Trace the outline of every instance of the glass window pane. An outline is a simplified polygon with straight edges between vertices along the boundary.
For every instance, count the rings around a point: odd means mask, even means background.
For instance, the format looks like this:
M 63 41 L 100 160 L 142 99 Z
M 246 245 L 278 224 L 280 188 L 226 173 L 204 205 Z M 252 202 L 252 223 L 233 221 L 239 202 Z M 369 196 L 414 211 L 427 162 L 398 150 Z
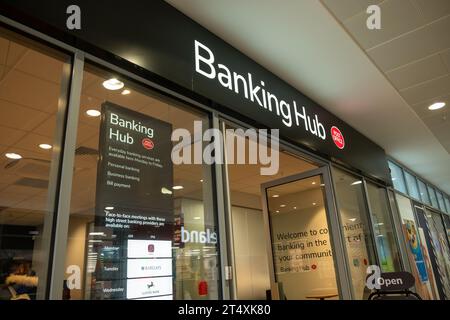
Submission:
M 372 216 L 373 228 L 380 265 L 383 272 L 392 272 L 401 270 L 401 264 L 399 258 L 399 251 L 397 245 L 395 234 L 394 235 L 395 230 L 390 216 L 389 205 L 385 189 L 371 183 L 367 183 L 368 198 Z
M 438 295 L 435 289 L 433 271 L 431 268 L 431 262 L 423 231 L 419 226 L 415 217 L 412 205 L 411 200 L 397 193 L 396 197 L 402 225 L 403 236 L 407 247 L 407 251 L 408 259 L 412 274 L 415 277 L 416 291 L 423 300 L 437 299 Z
M 438 209 L 439 208 L 437 199 L 434 188 L 430 187 L 432 186 L 427 185 L 428 193 L 430 197 L 431 204 L 433 207 Z
M 400 167 L 395 164 L 391 162 L 388 162 L 388 163 L 390 170 L 391 176 L 394 186 L 395 189 L 403 193 L 407 194 L 406 186 L 405 183 L 401 167 Z
M 23 38 L 0 27 L 0 299 L 11 299 L 13 291 L 27 299 L 43 299 L 46 285 L 51 234 L 53 220 L 58 168 L 59 148 L 52 147 L 60 144 L 63 121 L 58 122 L 58 102 L 61 92 L 67 92 L 66 82 L 63 78 L 64 70 L 68 69 L 66 62 L 70 58 L 41 45 Z
M 441 192 L 436 190 L 436 193 L 438 201 L 439 207 L 441 211 L 446 212 L 445 204 L 443 196 Z
M 425 203 L 426 204 L 431 205 L 430 199 L 428 193 L 427 187 L 425 183 L 419 179 L 418 180 L 418 184 L 420 195 L 421 201 Z
M 404 171 L 408 192 L 409 195 L 415 199 L 420 200 L 419 192 L 418 189 L 415 176 L 412 175 L 406 171 Z
M 262 240 L 267 236 L 263 217 L 261 185 L 275 179 L 273 175 L 261 175 L 261 169 L 266 166 L 260 163 L 254 164 L 242 164 L 237 161 L 237 151 L 233 154 L 227 154 L 227 164 L 229 184 L 232 222 L 232 241 L 234 257 L 237 299 L 244 300 L 266 299 L 266 292 L 270 287 L 269 260 L 266 245 Z M 285 177 L 315 169 L 317 166 L 305 160 L 288 153 L 281 149 L 279 153 L 279 164 L 280 170 L 276 178 Z M 237 143 L 238 137 L 244 139 L 237 131 L 230 131 L 234 129 L 241 129 L 227 125 L 227 139 L 233 139 Z M 282 285 L 289 299 L 295 299 L 290 292 L 298 283 L 286 283 Z M 298 209 L 298 213 L 308 213 L 304 209 L 296 205 L 279 208 L 281 212 Z M 300 273 L 305 282 L 299 286 L 312 284 L 309 273 Z M 251 140 L 245 136 L 245 152 L 249 154 Z M 284 196 L 280 194 L 272 194 L 273 198 L 281 201 Z M 305 227 L 301 224 L 290 225 L 295 230 Z M 320 289 L 321 282 L 317 281 L 315 289 Z M 328 264 L 323 264 L 327 269 L 330 270 Z M 298 297 L 305 300 L 305 295 Z M 293 220 L 299 218 L 292 215 Z M 296 295 L 303 294 L 297 291 Z M 298 194 L 304 196 L 300 191 Z M 301 214 L 300 217 L 307 218 Z
M 337 298 L 338 294 L 334 264 L 326 213 L 324 188 L 320 187 L 323 182 L 320 175 L 274 186 L 267 189 L 267 200 L 269 213 L 276 281 L 281 284 L 287 299 L 295 300 L 308 299 L 327 296 L 331 298 Z M 275 194 L 280 196 L 274 198 Z
M 210 165 L 193 164 L 191 147 L 203 149 L 201 137 L 210 124 L 207 115 L 186 107 L 124 79 L 123 85 L 114 80 L 117 76 L 87 64 L 84 71 L 76 148 L 69 229 L 66 259 L 66 266 L 81 270 L 83 282 L 77 287 L 65 287 L 65 299 L 218 299 L 220 290 L 218 246 L 218 233 L 213 202 L 213 184 Z M 171 158 L 172 149 L 177 156 L 190 156 L 187 161 L 178 165 Z M 176 131 L 184 140 L 171 142 L 171 133 Z M 124 86 L 118 90 L 108 90 L 111 85 Z
M 446 209 L 447 211 L 445 212 L 450 213 L 450 198 L 448 197 L 445 198 Z
M 372 237 L 369 226 L 367 209 L 363 189 L 362 181 L 358 178 L 351 175 L 337 168 L 333 168 L 332 171 L 335 184 L 336 194 L 342 226 L 344 239 L 346 247 L 351 277 L 355 299 L 367 299 L 367 293 L 365 289 L 366 269 L 368 265 L 376 264 Z

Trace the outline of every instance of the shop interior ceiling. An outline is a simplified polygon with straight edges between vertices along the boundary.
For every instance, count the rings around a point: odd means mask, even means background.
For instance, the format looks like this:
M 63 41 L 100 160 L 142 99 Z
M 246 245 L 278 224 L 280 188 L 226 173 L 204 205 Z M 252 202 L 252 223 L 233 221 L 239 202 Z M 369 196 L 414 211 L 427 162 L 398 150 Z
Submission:
M 39 52 L 3 38 L 0 39 L 0 224 L 31 225 L 42 225 L 44 215 L 48 214 L 47 187 L 52 154 L 52 150 L 44 150 L 38 147 L 42 143 L 53 145 L 55 136 L 57 101 L 61 86 L 62 62 Z M 165 102 L 132 89 L 131 94 L 124 96 L 117 92 L 109 91 L 102 87 L 103 78 L 86 70 L 84 74 L 77 137 L 71 210 L 71 214 L 94 216 L 95 192 L 100 118 L 93 118 L 86 115 L 87 109 L 100 109 L 102 102 L 107 100 L 131 109 L 171 123 L 174 128 L 192 128 L 194 120 L 199 119 L 191 113 L 171 106 Z M 269 180 L 313 169 L 314 165 L 287 154 L 281 153 L 280 160 L 280 171 L 273 177 L 261 176 L 259 165 L 242 165 L 230 166 L 229 175 L 234 194 L 238 193 L 259 197 L 261 184 Z M 202 189 L 204 185 L 200 180 L 205 179 L 201 165 L 174 166 L 174 183 L 181 183 L 185 189 L 175 191 L 175 197 L 202 198 Z M 24 158 L 18 161 L 13 161 L 3 156 L 8 152 L 19 153 Z
M 169 3 L 287 82 L 306 94 L 384 148 L 388 154 L 450 194 L 450 0 L 293 0 L 279 2 L 270 0 L 220 1 L 190 0 L 165 0 Z M 371 4 L 379 4 L 381 11 L 381 30 L 368 30 L 366 26 L 366 8 Z M 435 101 L 447 102 L 447 108 L 432 112 L 426 108 Z

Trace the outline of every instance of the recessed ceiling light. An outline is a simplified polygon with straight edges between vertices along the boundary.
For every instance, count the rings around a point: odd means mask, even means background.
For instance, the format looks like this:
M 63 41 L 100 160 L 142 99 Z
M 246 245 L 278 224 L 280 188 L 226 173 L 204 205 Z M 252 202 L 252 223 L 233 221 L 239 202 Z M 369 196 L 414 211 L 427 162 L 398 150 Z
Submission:
M 201 217 L 197 216 L 192 219 L 196 220 L 200 220 L 200 218 Z
M 312 185 L 315 185 L 317 183 L 314 181 L 313 180 Z
M 320 184 L 321 187 L 324 187 L 326 185 L 324 184 Z
M 22 158 L 23 157 L 19 154 L 15 153 L 6 153 L 5 156 L 10 159 L 17 160 Z
M 45 144 L 45 143 L 43 144 L 39 144 L 39 147 L 42 149 L 48 150 L 52 148 L 53 147 L 49 144 Z
M 272 195 L 273 198 L 278 198 L 280 196 L 277 194 Z
M 280 207 L 282 208 L 287 206 L 285 204 L 281 204 Z
M 177 185 L 172 187 L 174 191 L 175 190 L 180 190 L 184 188 L 184 187 L 180 185 Z
M 445 107 L 446 103 L 442 102 L 437 102 L 435 103 L 434 103 L 427 108 L 430 110 L 437 110 L 442 108 Z
M 295 210 L 298 208 L 295 206 L 292 208 Z
M 86 111 L 86 114 L 91 117 L 97 117 L 101 115 L 101 112 L 98 110 L 92 109 L 90 109 Z
M 161 188 L 161 193 L 164 194 L 172 194 L 172 191 L 164 187 Z
M 124 95 L 128 95 L 132 92 L 130 90 L 126 89 L 122 91 L 121 94 Z
M 349 218 L 348 220 L 352 221 L 352 222 L 356 221 L 356 218 Z
M 200 178 L 200 182 L 203 182 L 205 180 L 201 179 Z
M 350 184 L 353 185 L 357 185 L 363 183 L 361 182 L 363 181 L 360 180 L 356 181 Z
M 111 79 L 104 81 L 103 84 L 104 87 L 109 90 L 118 90 L 123 88 L 124 87 L 124 83 L 121 81 L 115 78 L 111 78 Z
M 112 210 L 115 208 L 112 206 L 109 206 L 105 207 L 105 210 Z
M 279 213 L 281 211 L 277 210 L 276 209 L 276 213 Z
M 317 204 L 314 202 L 311 204 L 314 206 Z

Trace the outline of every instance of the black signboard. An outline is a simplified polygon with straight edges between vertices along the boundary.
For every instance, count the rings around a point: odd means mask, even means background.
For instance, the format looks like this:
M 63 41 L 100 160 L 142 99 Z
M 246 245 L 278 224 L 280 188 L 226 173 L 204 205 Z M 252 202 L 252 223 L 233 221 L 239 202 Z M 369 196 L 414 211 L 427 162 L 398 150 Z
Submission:
M 171 240 L 173 236 L 173 224 L 174 220 L 172 195 L 173 173 L 171 157 L 171 124 L 162 121 L 134 111 L 107 102 L 102 105 L 102 116 L 100 129 L 99 156 L 97 175 L 96 198 L 96 227 L 103 227 L 110 228 L 125 234 L 132 234 L 134 238 L 166 240 Z
M 23 0 L 0 0 L 0 7 L 5 14 L 79 48 L 109 61 L 160 84 L 171 88 L 242 120 L 261 127 L 279 129 L 281 138 L 302 146 L 320 155 L 352 167 L 366 174 L 392 184 L 384 150 L 376 144 L 318 104 L 162 0 L 150 1 L 132 0 L 110 3 L 110 1 L 64 0 L 31 1 Z M 69 16 L 66 12 L 69 5 L 78 5 L 81 13 L 81 29 L 69 30 L 66 25 Z M 199 62 L 196 51 L 205 58 Z M 203 47 L 195 46 L 199 42 Z
M 95 221 L 89 241 L 93 245 L 89 252 L 89 262 L 95 261 L 91 293 L 91 299 L 122 299 L 156 294 L 145 289 L 145 281 L 151 282 L 154 276 L 171 276 L 171 250 L 174 228 L 174 219 L 172 190 L 173 182 L 173 168 L 171 158 L 172 143 L 171 138 L 172 128 L 171 124 L 111 103 L 106 101 L 102 106 L 99 142 L 99 154 L 97 171 Z M 165 292 L 172 292 L 166 283 Z M 159 275 L 151 270 L 159 270 Z M 166 259 L 152 259 L 162 257 Z M 140 282 L 135 278 L 142 278 Z

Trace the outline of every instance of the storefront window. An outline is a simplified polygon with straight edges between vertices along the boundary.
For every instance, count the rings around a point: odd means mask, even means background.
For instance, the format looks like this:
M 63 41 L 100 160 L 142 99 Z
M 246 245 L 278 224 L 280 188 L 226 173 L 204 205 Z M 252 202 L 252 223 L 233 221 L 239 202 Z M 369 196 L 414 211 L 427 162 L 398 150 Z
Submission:
M 415 176 L 414 176 L 409 173 L 405 171 L 404 171 L 408 192 L 408 193 L 411 197 L 415 199 L 420 200 L 419 192 Z
M 368 198 L 372 217 L 373 228 L 380 266 L 383 272 L 392 272 L 401 270 L 400 258 L 392 221 L 390 217 L 389 205 L 386 193 L 386 189 L 371 183 L 367 183 Z
M 442 212 L 446 212 L 445 204 L 443 196 L 441 192 L 436 190 L 437 199 L 438 201 L 439 207 Z
M 267 231 L 264 227 L 264 220 L 262 204 L 263 195 L 261 189 L 262 184 L 284 177 L 290 176 L 319 168 L 311 162 L 295 156 L 281 149 L 279 153 L 279 170 L 273 175 L 261 175 L 261 169 L 268 166 L 260 163 L 250 164 L 252 163 L 241 164 L 237 162 L 236 155 L 227 154 L 227 164 L 228 181 L 230 194 L 233 246 L 236 283 L 236 299 L 265 299 L 267 290 L 271 288 L 269 271 L 269 259 L 265 240 L 268 236 Z M 313 290 L 321 286 L 320 282 L 311 280 L 312 274 L 305 272 L 301 272 L 307 282 L 301 281 L 286 283 L 284 289 L 289 299 L 305 299 L 307 294 L 303 294 L 307 289 L 293 293 L 293 287 L 296 291 L 299 286 L 305 287 L 312 283 L 316 286 L 309 289 Z M 233 139 L 236 146 L 240 143 L 245 143 L 244 148 L 246 154 L 250 154 L 249 152 L 252 144 L 256 144 L 256 141 L 251 141 L 243 135 L 245 129 L 237 128 L 233 131 L 234 127 L 228 126 L 227 140 Z M 297 214 L 306 219 L 302 209 L 296 205 L 289 206 L 285 204 L 282 208 L 278 208 L 279 212 L 288 213 L 296 210 Z M 304 223 L 290 225 L 294 230 L 306 228 L 311 223 L 305 219 Z M 281 193 L 273 193 L 274 199 L 282 200 L 285 195 Z M 272 148 L 269 154 L 274 154 Z M 332 261 L 329 267 L 333 267 Z
M 450 200 L 447 196 L 447 198 L 445 198 L 445 205 L 447 208 L 447 213 L 450 213 Z
M 55 205 L 56 188 L 59 166 L 59 153 L 63 128 L 62 116 L 65 108 L 64 96 L 67 92 L 67 75 L 69 57 L 27 40 L 0 27 L 0 299 L 44 299 L 46 286 L 51 234 Z
M 439 295 L 437 290 L 429 251 L 427 246 L 424 232 L 417 222 L 412 205 L 411 200 L 397 193 L 396 196 L 402 227 L 403 235 L 407 248 L 407 254 L 412 273 L 415 278 L 416 291 L 423 300 L 435 299 L 439 299 Z
M 433 207 L 438 209 L 439 208 L 437 199 L 435 191 L 431 186 L 427 185 L 428 193 L 430 197 L 431 204 Z
M 426 204 L 431 205 L 430 199 L 428 193 L 427 187 L 425 183 L 419 179 L 418 180 L 418 184 L 420 195 L 421 201 L 425 203 Z
M 64 287 L 64 299 L 220 299 L 218 238 L 213 201 L 211 166 L 202 164 L 202 159 L 193 160 L 195 151 L 191 147 L 203 148 L 202 139 L 203 132 L 210 127 L 207 116 L 154 93 L 126 80 L 117 80 L 118 76 L 89 65 L 84 70 L 76 149 L 66 262 L 67 270 L 81 270 L 82 283 L 72 281 L 71 274 L 67 272 Z M 183 164 L 171 159 L 172 148 L 175 154 L 187 157 Z M 171 141 L 171 134 L 177 135 L 176 142 Z
M 393 163 L 389 161 L 388 163 L 390 170 L 391 176 L 394 186 L 395 189 L 405 194 L 407 194 L 405 182 L 404 180 L 402 168 Z
M 354 299 L 367 299 L 366 280 L 366 270 L 368 266 L 376 263 L 375 251 L 370 230 L 366 203 L 363 190 L 362 180 L 339 169 L 333 168 L 332 172 L 335 185 L 336 194 L 346 248 L 354 294 Z

